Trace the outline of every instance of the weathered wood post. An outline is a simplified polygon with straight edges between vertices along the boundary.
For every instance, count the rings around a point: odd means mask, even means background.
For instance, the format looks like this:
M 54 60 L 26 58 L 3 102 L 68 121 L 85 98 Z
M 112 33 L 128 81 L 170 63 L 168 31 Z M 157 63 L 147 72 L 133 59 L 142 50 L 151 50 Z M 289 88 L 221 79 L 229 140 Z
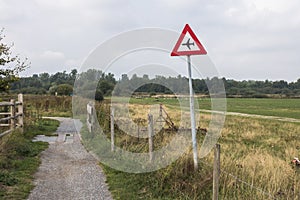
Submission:
M 87 124 L 89 132 L 93 132 L 94 118 L 94 107 L 92 103 L 93 102 L 89 102 L 87 105 Z
M 111 125 L 110 123 L 111 127 L 111 151 L 114 151 L 114 107 L 111 107 L 111 112 L 110 119 Z
M 11 107 L 10 111 L 11 121 L 11 129 L 14 130 L 16 126 L 16 118 L 15 120 L 16 112 L 16 107 L 15 100 L 13 99 L 10 100 L 11 106 L 9 107 Z
M 24 106 L 23 103 L 23 94 L 18 94 L 18 104 L 19 102 L 18 107 L 18 114 L 19 114 L 18 119 L 18 123 L 22 128 L 24 124 L 24 118 L 23 120 L 24 116 L 24 112 L 23 107 Z
M 218 200 L 219 194 L 219 186 L 220 170 L 220 144 L 216 144 L 214 150 L 214 158 L 213 175 L 213 200 Z
M 139 142 L 140 129 L 140 119 L 138 119 L 137 124 L 137 136 Z
M 154 133 L 153 126 L 153 115 L 149 114 L 148 115 L 148 132 L 149 136 L 148 134 L 149 140 L 149 157 L 151 163 L 153 159 L 153 137 Z

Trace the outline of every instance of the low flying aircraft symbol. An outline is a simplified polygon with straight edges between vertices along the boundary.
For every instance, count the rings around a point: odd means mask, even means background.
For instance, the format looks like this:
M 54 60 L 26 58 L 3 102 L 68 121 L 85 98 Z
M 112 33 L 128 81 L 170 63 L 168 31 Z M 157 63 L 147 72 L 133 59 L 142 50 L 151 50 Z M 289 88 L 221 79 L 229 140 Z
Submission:
M 190 45 L 191 47 L 191 45 L 194 46 L 194 42 L 190 42 L 190 37 L 185 44 L 184 42 L 182 45 L 183 46 L 187 46 L 190 51 L 191 49 Z

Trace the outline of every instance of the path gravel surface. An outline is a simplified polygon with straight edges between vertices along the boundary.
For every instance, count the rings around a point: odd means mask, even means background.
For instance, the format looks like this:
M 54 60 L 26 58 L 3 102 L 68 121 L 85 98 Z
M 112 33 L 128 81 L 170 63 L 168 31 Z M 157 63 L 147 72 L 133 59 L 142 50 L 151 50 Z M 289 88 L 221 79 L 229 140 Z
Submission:
M 91 155 L 87 152 L 81 143 L 79 135 L 76 130 L 80 130 L 81 124 L 79 120 L 75 120 L 68 118 L 53 118 L 60 121 L 60 125 L 57 131 L 58 136 L 55 142 L 50 142 L 49 148 L 43 152 L 42 151 L 41 158 L 42 162 L 37 173 L 35 175 L 35 187 L 31 192 L 28 199 L 31 200 L 93 200 L 111 200 L 112 197 L 105 182 L 105 175 L 97 163 L 99 162 Z

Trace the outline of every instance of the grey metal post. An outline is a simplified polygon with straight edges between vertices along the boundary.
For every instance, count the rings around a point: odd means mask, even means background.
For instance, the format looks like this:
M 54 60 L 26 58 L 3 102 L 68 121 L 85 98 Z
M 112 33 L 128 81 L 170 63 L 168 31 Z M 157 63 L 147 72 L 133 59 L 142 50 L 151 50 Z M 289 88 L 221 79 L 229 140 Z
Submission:
M 110 123 L 111 127 L 111 151 L 114 151 L 114 107 L 111 107 L 111 117 L 110 115 L 111 119 L 111 125 Z
M 220 170 L 220 144 L 216 144 L 214 150 L 214 158 L 213 175 L 213 200 L 218 200 L 219 192 L 219 186 Z
M 153 115 L 149 114 L 148 113 L 148 118 L 149 122 L 148 126 L 149 146 L 149 154 L 150 162 L 152 162 L 153 158 L 153 134 L 154 136 L 153 129 Z
M 194 166 L 194 170 L 198 170 L 198 160 L 197 149 L 196 132 L 196 126 L 194 106 L 194 97 L 192 83 L 191 66 L 191 60 L 190 55 L 187 56 L 188 68 L 189 83 L 190 101 L 190 110 L 191 126 L 192 138 L 193 154 Z

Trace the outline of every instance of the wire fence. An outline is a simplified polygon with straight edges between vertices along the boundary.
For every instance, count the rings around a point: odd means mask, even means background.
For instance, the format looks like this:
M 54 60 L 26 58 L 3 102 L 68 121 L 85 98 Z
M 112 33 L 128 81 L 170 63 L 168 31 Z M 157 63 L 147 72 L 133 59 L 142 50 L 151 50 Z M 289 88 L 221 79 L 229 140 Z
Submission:
M 234 179 L 240 183 L 241 183 L 251 188 L 251 190 L 255 189 L 257 191 L 265 196 L 266 196 L 270 199 L 276 199 L 275 196 L 268 192 L 262 188 L 255 186 L 252 182 L 251 184 L 243 180 L 237 176 L 231 173 L 224 170 L 220 169 L 220 172 L 228 176 L 229 176 Z M 207 163 L 200 159 L 199 162 L 209 167 L 212 167 L 212 164 Z
M 224 189 L 236 190 L 236 194 L 237 192 L 240 198 L 241 197 L 245 196 L 246 200 L 250 196 L 257 199 L 281 199 L 286 197 L 287 195 L 289 199 L 296 199 L 296 198 L 300 199 L 300 193 L 298 194 L 296 193 L 298 189 L 291 190 L 290 188 L 286 190 L 292 193 L 284 194 L 279 187 L 276 187 L 276 191 L 278 188 L 278 191 L 274 192 L 274 188 L 270 189 L 270 186 L 264 186 L 266 187 L 257 186 L 262 183 L 253 181 L 254 177 L 251 180 L 250 174 L 246 173 L 246 174 L 237 175 L 234 173 L 227 170 L 230 166 L 237 165 L 230 163 L 230 161 L 226 163 L 226 169 L 220 169 L 220 173 L 223 183 L 223 189 L 221 194 L 220 192 L 220 196 L 224 195 L 228 191 L 224 191 Z M 125 127 L 125 130 L 130 130 L 130 132 L 137 132 L 137 136 L 142 135 L 141 131 L 142 132 L 147 132 L 147 121 L 141 119 L 131 120 L 119 118 L 118 120 L 116 117 L 115 121 L 118 127 Z M 202 135 L 204 135 L 206 139 L 214 141 L 215 140 L 217 141 L 222 136 L 216 132 L 210 132 L 210 130 L 202 129 L 201 130 L 199 126 L 199 131 L 202 131 Z M 162 127 L 165 130 L 173 127 L 168 124 L 164 123 L 167 118 L 166 116 L 158 118 L 163 121 L 155 121 L 155 123 L 160 124 L 160 127 L 158 130 L 155 126 L 155 132 L 161 130 Z M 224 185 L 225 181 L 230 182 L 226 177 L 227 177 L 233 180 L 235 185 L 240 184 L 244 186 L 239 186 L 233 187 L 226 185 Z M 212 163 L 205 162 L 204 160 L 199 159 L 199 162 L 207 166 L 212 167 Z M 107 113 L 107 120 L 110 120 L 110 115 Z M 179 127 L 177 131 L 181 129 L 184 130 L 184 127 Z M 246 193 L 244 193 L 245 187 L 248 188 Z M 249 194 L 252 190 L 254 194 Z M 165 114 L 164 111 L 160 113 Z M 275 184 L 280 184 L 279 182 Z

